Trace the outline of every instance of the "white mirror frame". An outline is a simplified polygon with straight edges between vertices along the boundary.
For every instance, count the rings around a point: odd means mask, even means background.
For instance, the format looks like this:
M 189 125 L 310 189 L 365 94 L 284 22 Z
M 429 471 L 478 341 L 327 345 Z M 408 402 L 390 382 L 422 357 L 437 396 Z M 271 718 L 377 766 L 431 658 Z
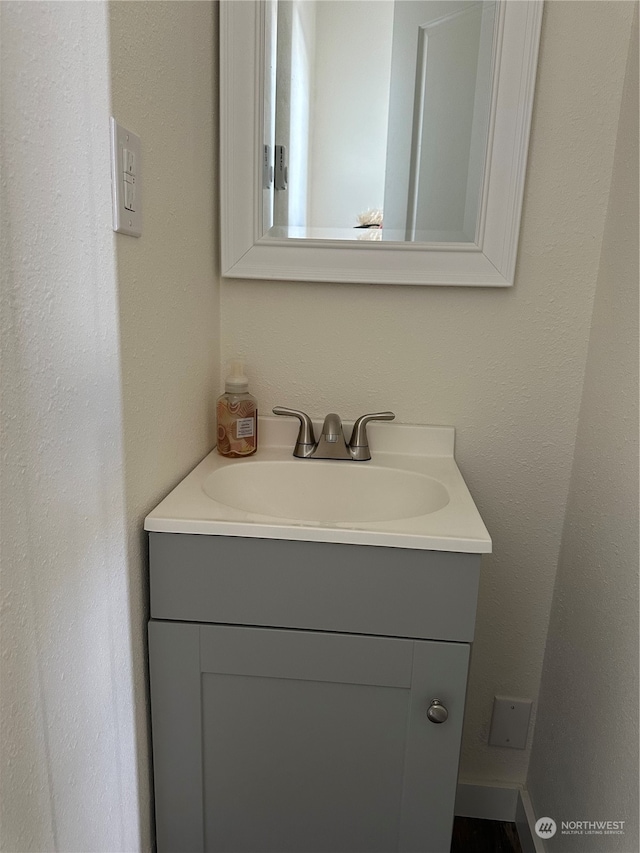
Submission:
M 514 280 L 542 14 L 542 0 L 499 0 L 489 137 L 476 243 L 420 243 L 279 239 L 262 235 L 262 180 L 261 145 L 263 116 L 265 18 L 269 0 L 222 0 L 220 8 L 221 213 L 221 273 L 226 277 L 249 279 L 460 286 L 510 287 Z

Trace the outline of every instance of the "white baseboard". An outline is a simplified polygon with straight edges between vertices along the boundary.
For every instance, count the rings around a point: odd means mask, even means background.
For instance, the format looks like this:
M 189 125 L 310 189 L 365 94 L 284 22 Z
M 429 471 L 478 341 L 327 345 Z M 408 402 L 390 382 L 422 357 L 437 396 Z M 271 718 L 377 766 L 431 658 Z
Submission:
M 524 790 L 519 791 L 515 822 L 523 853 L 546 853 L 546 848 L 543 839 L 538 836 L 534 830 L 536 819 L 528 792 Z
M 509 786 L 486 784 L 474 784 L 462 782 L 458 784 L 455 807 L 455 815 L 465 817 L 493 820 L 515 822 L 519 791 L 518 786 Z

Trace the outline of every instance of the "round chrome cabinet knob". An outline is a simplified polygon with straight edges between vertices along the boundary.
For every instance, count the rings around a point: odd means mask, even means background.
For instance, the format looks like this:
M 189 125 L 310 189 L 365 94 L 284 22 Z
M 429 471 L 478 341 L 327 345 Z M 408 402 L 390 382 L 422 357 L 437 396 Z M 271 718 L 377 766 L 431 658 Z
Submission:
M 427 712 L 428 719 L 432 722 L 438 724 L 444 723 L 448 718 L 448 712 L 445 706 L 441 703 L 439 699 L 433 699 L 431 702 Z

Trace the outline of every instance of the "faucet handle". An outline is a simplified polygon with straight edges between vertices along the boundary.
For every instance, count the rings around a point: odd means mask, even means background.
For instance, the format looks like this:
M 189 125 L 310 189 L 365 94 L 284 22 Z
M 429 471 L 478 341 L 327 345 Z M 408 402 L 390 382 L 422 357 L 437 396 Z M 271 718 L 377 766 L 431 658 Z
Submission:
M 277 406 L 271 410 L 276 415 L 297 417 L 300 422 L 300 426 L 296 443 L 293 453 L 294 456 L 304 458 L 308 457 L 316 447 L 316 443 L 312 421 L 308 415 L 304 412 L 283 407 Z
M 392 411 L 366 414 L 357 419 L 354 424 L 349 444 L 349 448 L 352 458 L 357 461 L 366 461 L 371 459 L 366 428 L 367 424 L 373 420 L 392 420 L 396 417 Z

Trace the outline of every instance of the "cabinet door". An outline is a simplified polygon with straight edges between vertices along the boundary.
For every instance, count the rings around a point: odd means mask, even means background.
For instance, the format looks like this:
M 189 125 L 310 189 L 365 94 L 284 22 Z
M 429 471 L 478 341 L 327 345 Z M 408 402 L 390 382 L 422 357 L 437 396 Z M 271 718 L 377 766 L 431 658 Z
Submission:
M 393 851 L 444 853 L 450 846 L 469 647 L 462 644 L 286 630 L 151 621 L 149 630 L 157 840 L 159 853 L 186 851 L 224 851 L 228 853 L 389 853 Z M 431 699 L 439 698 L 450 714 L 444 724 L 433 724 L 426 715 Z

